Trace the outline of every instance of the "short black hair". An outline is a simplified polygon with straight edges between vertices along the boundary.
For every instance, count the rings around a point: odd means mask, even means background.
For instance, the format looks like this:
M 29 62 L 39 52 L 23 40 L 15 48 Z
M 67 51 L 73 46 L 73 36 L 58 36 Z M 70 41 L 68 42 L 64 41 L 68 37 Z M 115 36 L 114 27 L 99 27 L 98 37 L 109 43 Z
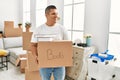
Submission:
M 57 9 L 55 5 L 50 5 L 48 6 L 47 6 L 45 10 L 45 14 L 49 13 L 50 11 L 50 9 Z

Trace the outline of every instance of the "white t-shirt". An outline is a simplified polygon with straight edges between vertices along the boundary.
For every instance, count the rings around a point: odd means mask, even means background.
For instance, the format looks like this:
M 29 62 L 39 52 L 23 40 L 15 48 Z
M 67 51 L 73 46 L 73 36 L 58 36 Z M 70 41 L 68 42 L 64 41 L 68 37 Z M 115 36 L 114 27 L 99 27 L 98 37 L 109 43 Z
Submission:
M 55 40 L 68 40 L 68 36 L 67 31 L 63 26 L 57 23 L 53 26 L 49 26 L 45 24 L 42 25 L 35 29 L 35 31 L 33 33 L 32 37 L 31 42 L 36 43 L 41 40 L 43 40 L 43 41 L 47 39 L 51 39 L 51 38 Z

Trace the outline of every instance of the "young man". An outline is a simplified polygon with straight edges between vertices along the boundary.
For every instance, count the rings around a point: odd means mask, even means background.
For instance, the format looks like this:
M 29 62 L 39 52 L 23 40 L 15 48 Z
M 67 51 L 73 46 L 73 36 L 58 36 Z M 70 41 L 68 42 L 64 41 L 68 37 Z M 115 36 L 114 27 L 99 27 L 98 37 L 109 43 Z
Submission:
M 56 35 L 56 38 L 54 39 L 61 40 L 68 40 L 68 37 L 67 32 L 63 26 L 57 23 L 56 23 L 58 19 L 58 15 L 57 8 L 53 5 L 49 5 L 45 10 L 45 15 L 47 20 L 46 23 L 43 24 L 37 28 L 36 29 L 33 33 L 31 41 L 31 50 L 33 54 L 33 55 L 36 59 L 37 64 L 38 63 L 38 59 L 36 58 L 38 58 L 37 47 L 37 41 L 38 39 L 34 36 L 37 35 L 42 34 L 46 35 L 44 34 L 49 35 Z M 64 67 L 60 67 L 46 68 L 40 68 L 40 74 L 42 78 L 42 80 L 50 80 L 51 75 L 53 72 L 54 80 L 64 80 L 65 76 L 65 67 L 63 66 Z

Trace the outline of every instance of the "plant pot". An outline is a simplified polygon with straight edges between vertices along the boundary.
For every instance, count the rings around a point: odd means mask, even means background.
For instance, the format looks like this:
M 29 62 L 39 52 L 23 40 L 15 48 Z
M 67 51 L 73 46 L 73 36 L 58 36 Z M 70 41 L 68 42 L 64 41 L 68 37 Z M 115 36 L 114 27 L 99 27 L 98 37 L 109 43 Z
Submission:
M 20 28 L 22 28 L 22 25 L 17 26 Z
M 86 38 L 86 43 L 89 48 L 91 45 L 91 38 Z
M 26 28 L 26 32 L 30 32 L 30 26 L 25 26 Z
M 30 32 L 30 28 L 26 28 L 26 32 Z

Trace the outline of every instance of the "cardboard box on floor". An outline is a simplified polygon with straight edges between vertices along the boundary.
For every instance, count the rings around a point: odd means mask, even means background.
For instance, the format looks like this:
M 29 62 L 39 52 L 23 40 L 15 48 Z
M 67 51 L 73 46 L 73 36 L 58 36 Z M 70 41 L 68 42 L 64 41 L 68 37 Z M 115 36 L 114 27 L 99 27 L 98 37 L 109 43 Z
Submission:
M 73 55 L 72 46 L 72 41 L 39 41 L 38 44 L 38 50 L 37 48 L 38 52 L 38 55 L 39 67 L 56 67 L 67 66 L 71 66 L 73 65 L 73 61 L 72 59 Z
M 27 60 L 28 58 L 27 62 L 27 66 L 29 71 L 38 71 L 39 69 L 38 65 L 35 61 L 35 59 L 31 51 L 28 51 L 27 54 Z
M 29 71 L 29 70 L 26 66 L 25 71 L 25 80 L 41 80 L 40 74 L 38 70 L 36 71 Z
M 35 59 L 32 54 L 31 51 L 28 51 L 27 54 L 27 67 L 25 69 L 25 80 L 42 80 L 40 76 L 39 70 L 40 68 L 39 69 L 37 62 L 36 64 Z M 53 76 L 51 76 L 51 80 L 54 80 Z
M 20 66 L 20 70 L 22 74 L 23 73 L 25 72 L 25 68 L 27 65 L 27 54 L 22 54 L 20 55 L 19 55 L 18 59 L 16 61 L 16 66 Z

